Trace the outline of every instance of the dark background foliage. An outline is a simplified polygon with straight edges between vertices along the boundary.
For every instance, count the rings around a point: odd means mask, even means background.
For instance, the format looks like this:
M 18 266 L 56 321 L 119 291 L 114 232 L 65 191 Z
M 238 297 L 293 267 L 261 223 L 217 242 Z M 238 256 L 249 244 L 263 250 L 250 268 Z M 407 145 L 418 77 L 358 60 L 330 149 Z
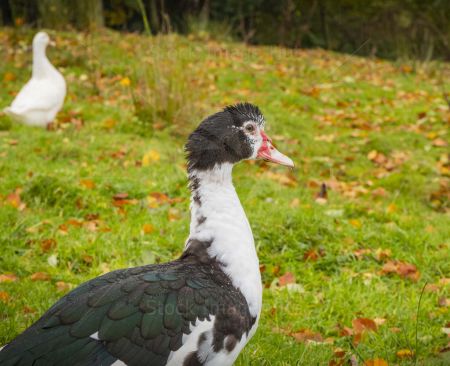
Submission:
M 411 58 L 423 60 L 438 59 L 450 60 L 450 0 L 338 0 L 145 0 L 0 0 L 0 25 L 9 25 L 53 28 L 57 29 L 74 28 L 83 30 L 102 25 L 122 31 L 161 33 L 171 32 L 190 33 L 200 30 L 214 37 L 228 37 L 254 44 L 271 44 L 297 48 L 319 47 L 343 52 L 389 58 Z

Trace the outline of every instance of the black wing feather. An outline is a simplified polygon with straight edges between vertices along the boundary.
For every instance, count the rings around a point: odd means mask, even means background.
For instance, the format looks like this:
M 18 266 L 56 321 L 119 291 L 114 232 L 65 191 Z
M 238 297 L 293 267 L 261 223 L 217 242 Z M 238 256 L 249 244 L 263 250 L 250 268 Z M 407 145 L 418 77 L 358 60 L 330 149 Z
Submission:
M 0 352 L 0 364 L 9 366 L 50 365 L 112 365 L 118 358 L 130 366 L 151 365 L 165 365 L 170 352 L 175 351 L 182 346 L 182 335 L 190 333 L 189 325 L 197 320 L 209 319 L 210 315 L 225 313 L 224 309 L 230 306 L 237 307 L 244 318 L 249 319 L 247 304 L 241 293 L 232 286 L 228 278 L 218 267 L 179 260 L 168 264 L 139 267 L 112 272 L 83 284 L 62 298 L 33 325 L 15 339 Z M 250 329 L 249 324 L 243 324 L 243 329 Z M 98 332 L 98 340 L 91 336 Z

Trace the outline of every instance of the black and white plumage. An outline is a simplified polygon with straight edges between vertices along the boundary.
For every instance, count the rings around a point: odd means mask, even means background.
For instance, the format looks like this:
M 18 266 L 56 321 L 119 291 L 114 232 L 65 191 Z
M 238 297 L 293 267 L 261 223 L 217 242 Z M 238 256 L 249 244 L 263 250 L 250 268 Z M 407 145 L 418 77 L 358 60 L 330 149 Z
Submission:
M 191 135 L 186 146 L 188 157 L 188 170 L 192 194 L 190 234 L 181 257 L 173 262 L 114 271 L 83 284 L 62 298 L 35 323 L 0 351 L 0 364 L 5 366 L 52 365 L 115 365 L 181 365 L 185 366 L 206 365 L 231 365 L 256 330 L 261 309 L 262 291 L 258 260 L 250 226 L 231 181 L 232 165 L 241 160 L 259 157 L 293 167 L 292 161 L 274 148 L 264 132 L 264 120 L 258 108 L 249 104 L 237 104 L 205 119 Z

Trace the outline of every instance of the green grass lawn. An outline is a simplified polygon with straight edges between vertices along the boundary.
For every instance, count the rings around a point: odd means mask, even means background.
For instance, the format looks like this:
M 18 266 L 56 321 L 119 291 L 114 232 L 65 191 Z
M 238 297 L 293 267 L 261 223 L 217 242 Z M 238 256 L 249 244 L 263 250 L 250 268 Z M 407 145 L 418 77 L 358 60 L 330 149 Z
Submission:
M 263 163 L 243 163 L 235 168 L 234 182 L 254 232 L 265 287 L 263 307 L 259 330 L 238 359 L 237 365 L 346 365 L 351 358 L 361 364 L 384 366 L 381 359 L 392 365 L 449 365 L 449 352 L 442 352 L 450 340 L 442 328 L 450 328 L 450 300 L 449 135 L 450 113 L 441 91 L 450 86 L 450 64 L 417 65 L 359 58 L 320 50 L 294 51 L 271 47 L 249 47 L 197 37 L 168 36 L 151 38 L 106 32 L 92 36 L 70 33 L 51 34 L 58 46 L 48 50 L 49 57 L 62 71 L 68 83 L 68 97 L 53 132 L 14 124 L 0 114 L 0 345 L 8 342 L 32 323 L 63 294 L 80 283 L 114 269 L 173 260 L 180 255 L 189 229 L 189 203 L 183 146 L 189 131 L 204 117 L 226 105 L 244 100 L 258 104 L 267 118 L 267 129 L 277 146 L 297 163 L 294 170 Z M 0 107 L 6 107 L 29 76 L 31 56 L 27 49 L 33 33 L 0 28 L 0 81 Z M 322 182 L 328 186 L 327 199 L 317 199 Z

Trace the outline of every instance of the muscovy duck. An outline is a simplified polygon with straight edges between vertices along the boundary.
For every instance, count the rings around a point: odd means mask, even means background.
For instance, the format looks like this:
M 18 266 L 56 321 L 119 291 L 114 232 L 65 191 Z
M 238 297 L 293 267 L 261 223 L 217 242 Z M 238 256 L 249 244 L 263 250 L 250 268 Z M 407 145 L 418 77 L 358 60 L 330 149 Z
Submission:
M 13 119 L 24 124 L 33 126 L 46 127 L 51 123 L 62 106 L 66 95 L 66 83 L 64 78 L 58 70 L 51 64 L 46 55 L 46 48 L 50 42 L 48 34 L 44 32 L 38 32 L 33 39 L 33 56 L 32 77 L 24 86 L 20 91 L 10 106 L 3 111 Z
M 262 288 L 258 260 L 251 229 L 232 182 L 232 169 L 234 164 L 242 160 L 259 158 L 292 167 L 294 162 L 274 147 L 264 131 L 264 118 L 257 106 L 245 103 L 228 107 L 205 119 L 190 136 L 186 145 L 191 196 L 191 216 L 190 233 L 181 257 L 169 263 L 148 265 L 114 271 L 84 283 L 59 300 L 38 321 L 16 338 L 0 352 L 1 366 L 56 365 L 101 365 L 108 366 L 181 365 L 185 366 L 204 365 L 232 365 L 240 352 L 256 330 L 262 305 Z

